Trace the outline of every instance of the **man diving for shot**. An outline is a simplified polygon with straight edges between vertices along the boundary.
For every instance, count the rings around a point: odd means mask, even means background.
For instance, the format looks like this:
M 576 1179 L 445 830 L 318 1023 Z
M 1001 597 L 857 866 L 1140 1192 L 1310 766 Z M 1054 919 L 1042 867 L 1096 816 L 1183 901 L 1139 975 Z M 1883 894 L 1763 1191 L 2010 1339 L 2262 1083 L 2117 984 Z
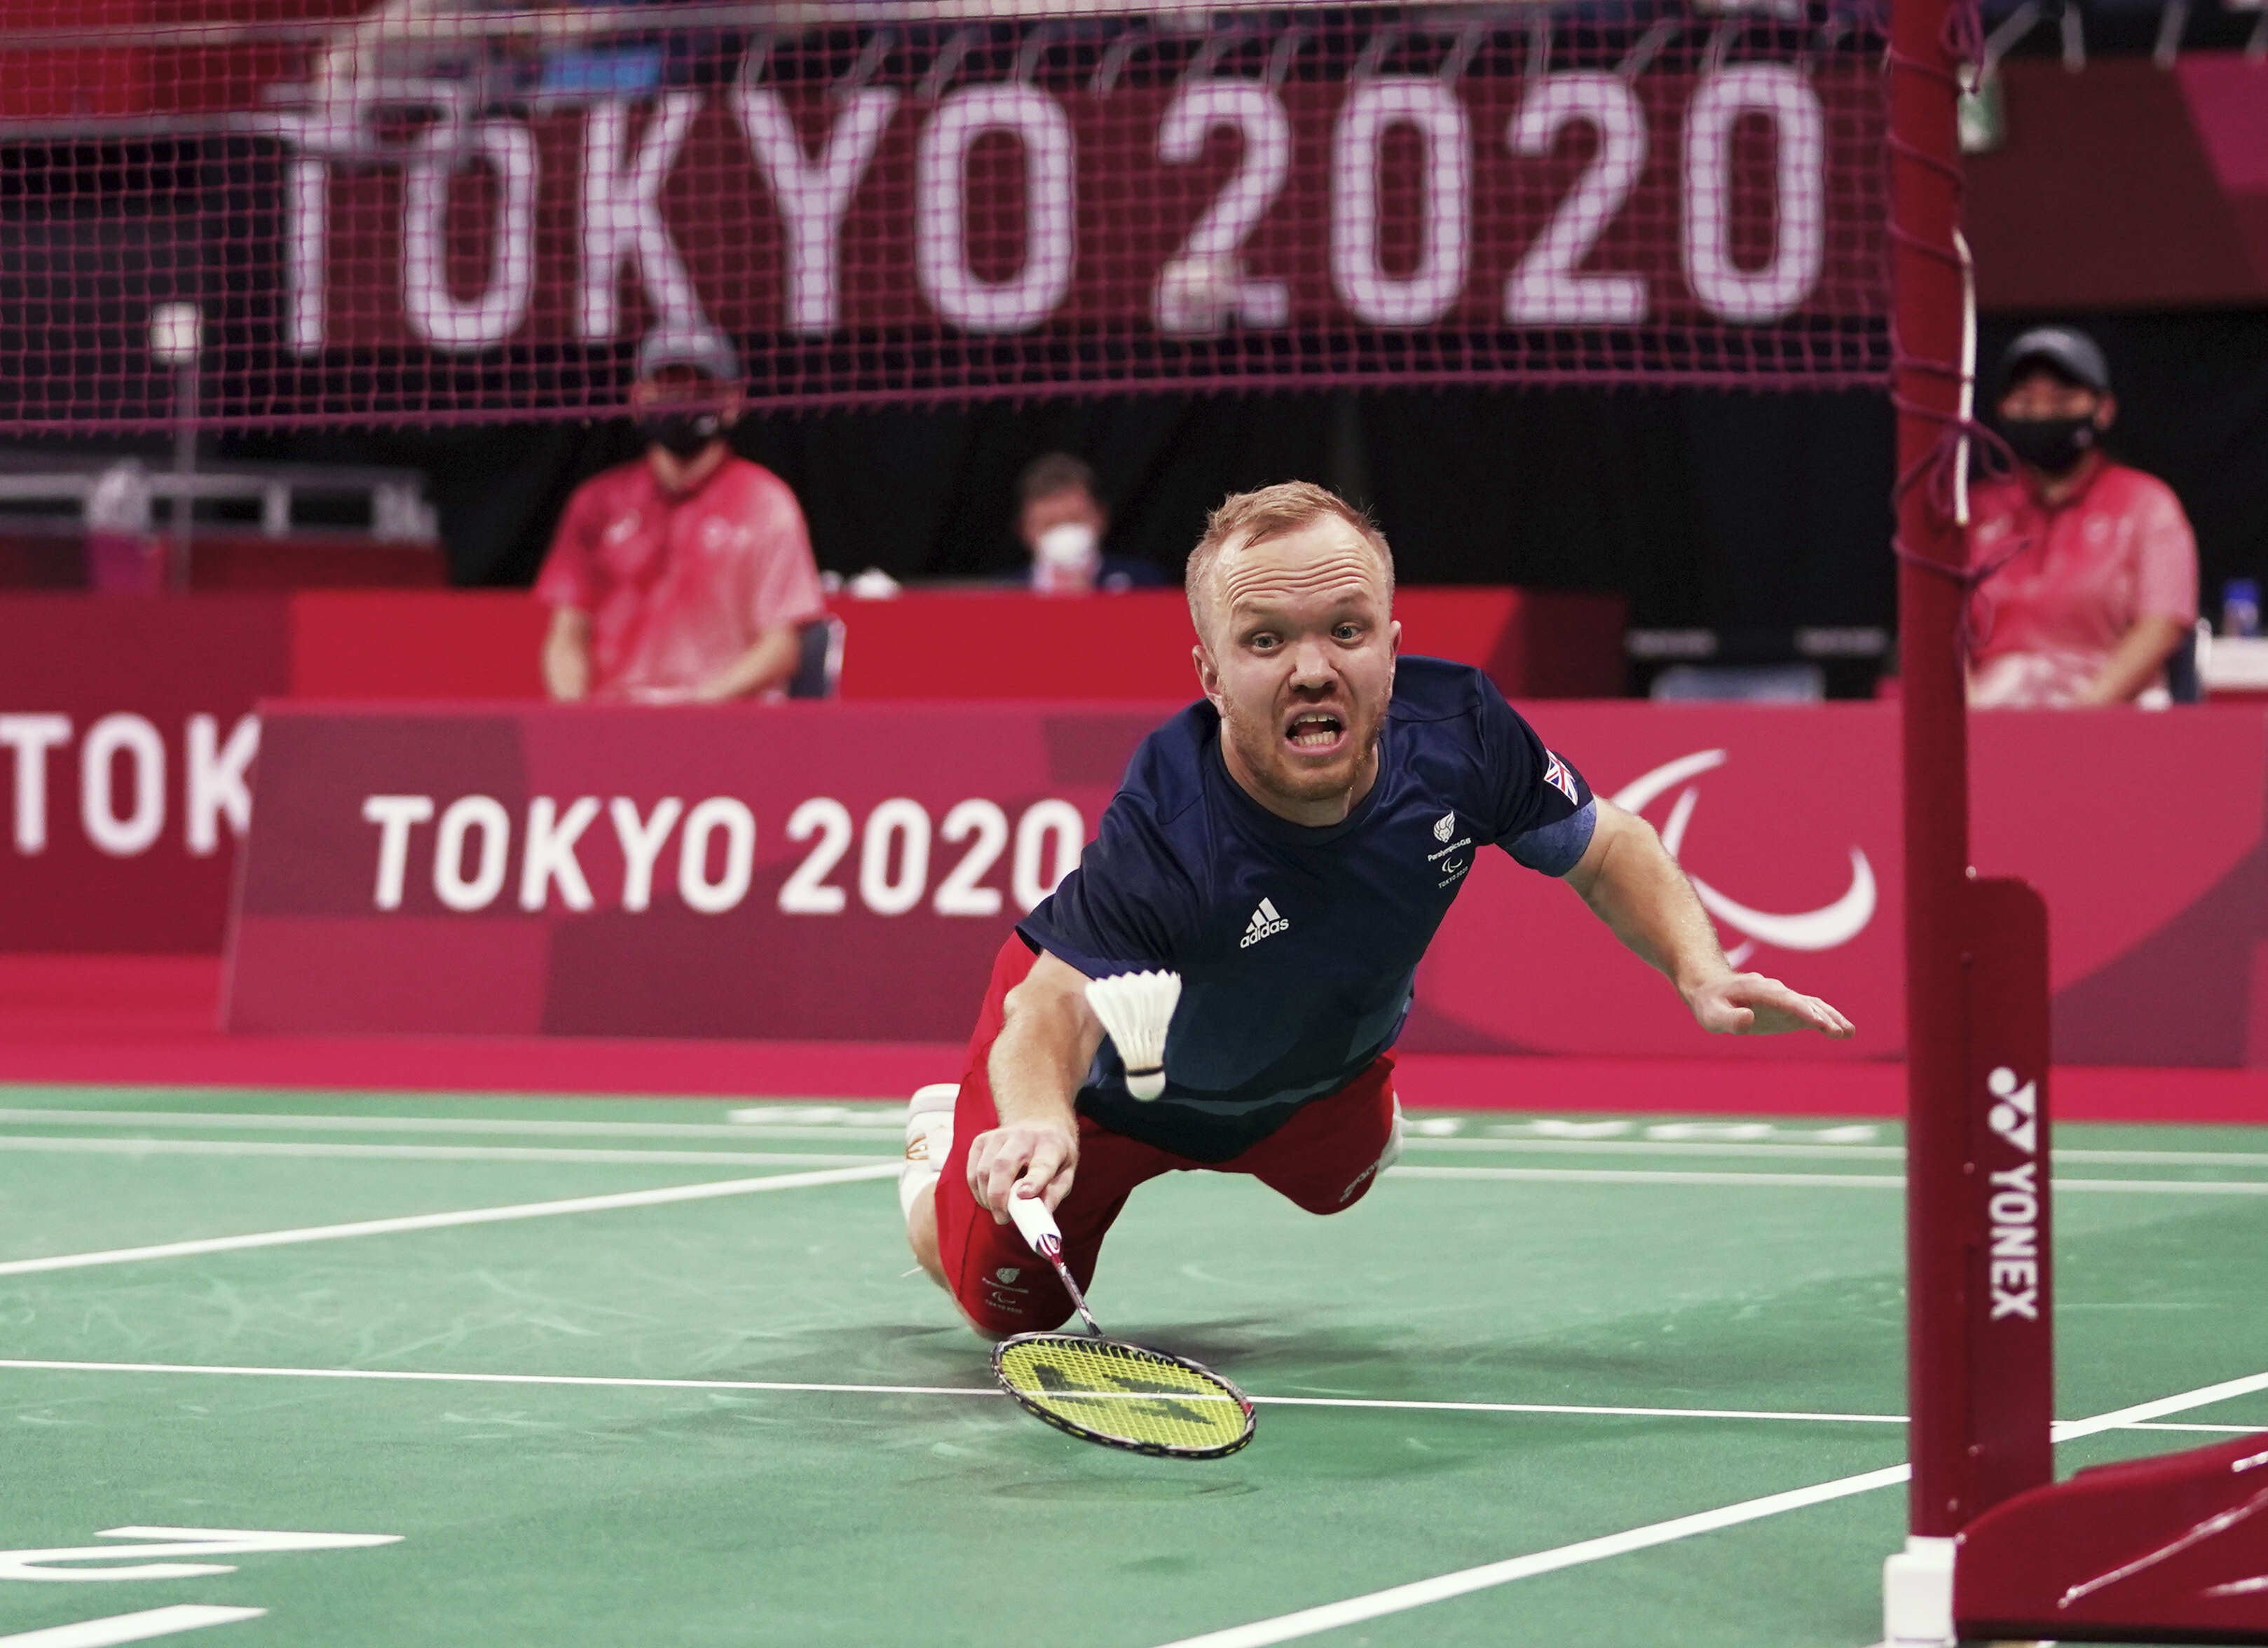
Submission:
M 1251 1174 L 1308 1211 L 1329 1215 L 1356 1203 L 1401 1147 L 1390 1052 L 1410 1005 L 1415 970 L 1483 843 L 1496 843 L 1528 868 L 1566 880 L 1628 947 L 1671 981 L 1705 1032 L 1756 1034 L 1806 1030 L 1847 1039 L 1853 1026 L 1827 1003 L 1728 965 L 1694 890 L 1645 820 L 1594 797 L 1476 668 L 1398 653 L 1390 549 L 1364 513 L 1319 486 L 1289 482 L 1227 498 L 1187 563 L 1203 698 L 1145 739 L 1076 870 L 1021 923 L 998 957 L 960 1084 L 923 1089 L 912 1104 L 901 1194 L 914 1254 L 979 1330 L 996 1336 L 1053 1328 L 1071 1314 L 1071 1299 L 1006 1218 L 1011 1196 L 1041 1196 L 1055 1212 L 1070 1269 L 1085 1288 L 1108 1230 L 1136 1186 L 1165 1172 L 1200 1169 Z M 1129 1095 L 1123 1063 L 1083 994 L 1088 980 L 1151 968 L 1179 972 L 1184 982 L 1166 1044 L 1166 1089 L 1150 1102 Z

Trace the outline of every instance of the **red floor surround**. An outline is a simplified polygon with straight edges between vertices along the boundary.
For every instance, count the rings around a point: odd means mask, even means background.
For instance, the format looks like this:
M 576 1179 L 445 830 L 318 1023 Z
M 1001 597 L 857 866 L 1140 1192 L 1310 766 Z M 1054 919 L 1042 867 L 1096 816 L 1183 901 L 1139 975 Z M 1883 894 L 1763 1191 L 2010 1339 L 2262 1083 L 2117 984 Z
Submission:
M 0 955 L 0 1083 L 631 1094 L 873 1097 L 957 1076 L 963 1050 L 958 1044 L 376 1036 L 234 1036 L 217 1030 L 220 964 L 212 957 Z M 1399 1091 L 1411 1107 L 1583 1112 L 1888 1116 L 1904 1105 L 1904 1066 L 1894 1063 L 1556 1058 L 1418 1055 L 1400 1061 Z M 2268 1124 L 2268 1070 L 2064 1067 L 2056 1071 L 2056 1110 L 2066 1120 Z

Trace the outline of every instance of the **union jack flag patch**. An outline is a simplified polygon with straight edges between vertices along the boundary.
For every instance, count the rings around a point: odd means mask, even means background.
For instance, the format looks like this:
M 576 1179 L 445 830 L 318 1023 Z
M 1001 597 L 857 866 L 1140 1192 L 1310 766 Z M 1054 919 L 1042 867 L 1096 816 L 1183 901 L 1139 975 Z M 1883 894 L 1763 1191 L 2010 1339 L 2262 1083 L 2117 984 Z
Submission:
M 1571 805 L 1578 807 L 1581 805 L 1572 773 L 1556 754 L 1547 751 L 1550 759 L 1543 778 L 1544 782 L 1560 791 L 1567 798 Z

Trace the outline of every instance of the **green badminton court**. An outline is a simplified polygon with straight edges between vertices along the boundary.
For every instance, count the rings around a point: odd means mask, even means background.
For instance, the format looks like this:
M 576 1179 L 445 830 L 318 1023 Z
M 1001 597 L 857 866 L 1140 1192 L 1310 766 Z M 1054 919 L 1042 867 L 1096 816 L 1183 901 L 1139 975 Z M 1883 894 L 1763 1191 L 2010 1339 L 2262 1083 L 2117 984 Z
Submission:
M 62 1648 L 180 1639 L 205 1648 L 618 1644 L 1067 1644 L 1090 1648 L 1652 1644 L 1845 1648 L 1879 1636 L 1878 1566 L 1903 1535 L 1901 1207 L 1897 1130 L 1866 1122 L 1420 1115 L 1404 1163 L 1346 1216 L 1312 1219 L 1245 1181 L 1186 1174 L 1138 1192 L 1107 1248 L 1093 1299 L 1108 1327 L 1213 1365 L 1261 1402 L 1254 1445 L 1220 1462 L 1155 1461 L 1084 1445 L 1039 1424 L 992 1390 L 985 1349 L 910 1266 L 897 1223 L 895 1109 L 880 1105 L 14 1087 L 0 1091 L 0 1645 Z M 2186 1446 L 2268 1423 L 2268 1132 L 2071 1126 L 2058 1137 L 2060 1381 L 2065 1467 Z

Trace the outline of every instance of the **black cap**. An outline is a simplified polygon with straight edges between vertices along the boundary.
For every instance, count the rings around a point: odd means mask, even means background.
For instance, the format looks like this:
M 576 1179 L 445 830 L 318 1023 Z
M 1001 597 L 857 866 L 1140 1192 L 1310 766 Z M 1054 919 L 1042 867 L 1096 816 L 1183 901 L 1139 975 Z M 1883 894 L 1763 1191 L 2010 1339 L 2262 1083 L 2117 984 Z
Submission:
M 672 367 L 688 368 L 720 383 L 738 383 L 741 377 L 740 359 L 729 342 L 717 333 L 703 327 L 666 327 L 646 335 L 637 355 L 637 374 L 641 379 L 652 378 Z
M 2098 394 L 2110 394 L 2111 384 L 2107 362 L 2099 346 L 2085 334 L 2066 327 L 2049 326 L 2032 328 L 2017 337 L 2002 354 L 2000 364 L 2000 381 L 2004 391 L 2013 385 L 2022 366 L 2036 362 L 2045 364 L 2067 379 Z

